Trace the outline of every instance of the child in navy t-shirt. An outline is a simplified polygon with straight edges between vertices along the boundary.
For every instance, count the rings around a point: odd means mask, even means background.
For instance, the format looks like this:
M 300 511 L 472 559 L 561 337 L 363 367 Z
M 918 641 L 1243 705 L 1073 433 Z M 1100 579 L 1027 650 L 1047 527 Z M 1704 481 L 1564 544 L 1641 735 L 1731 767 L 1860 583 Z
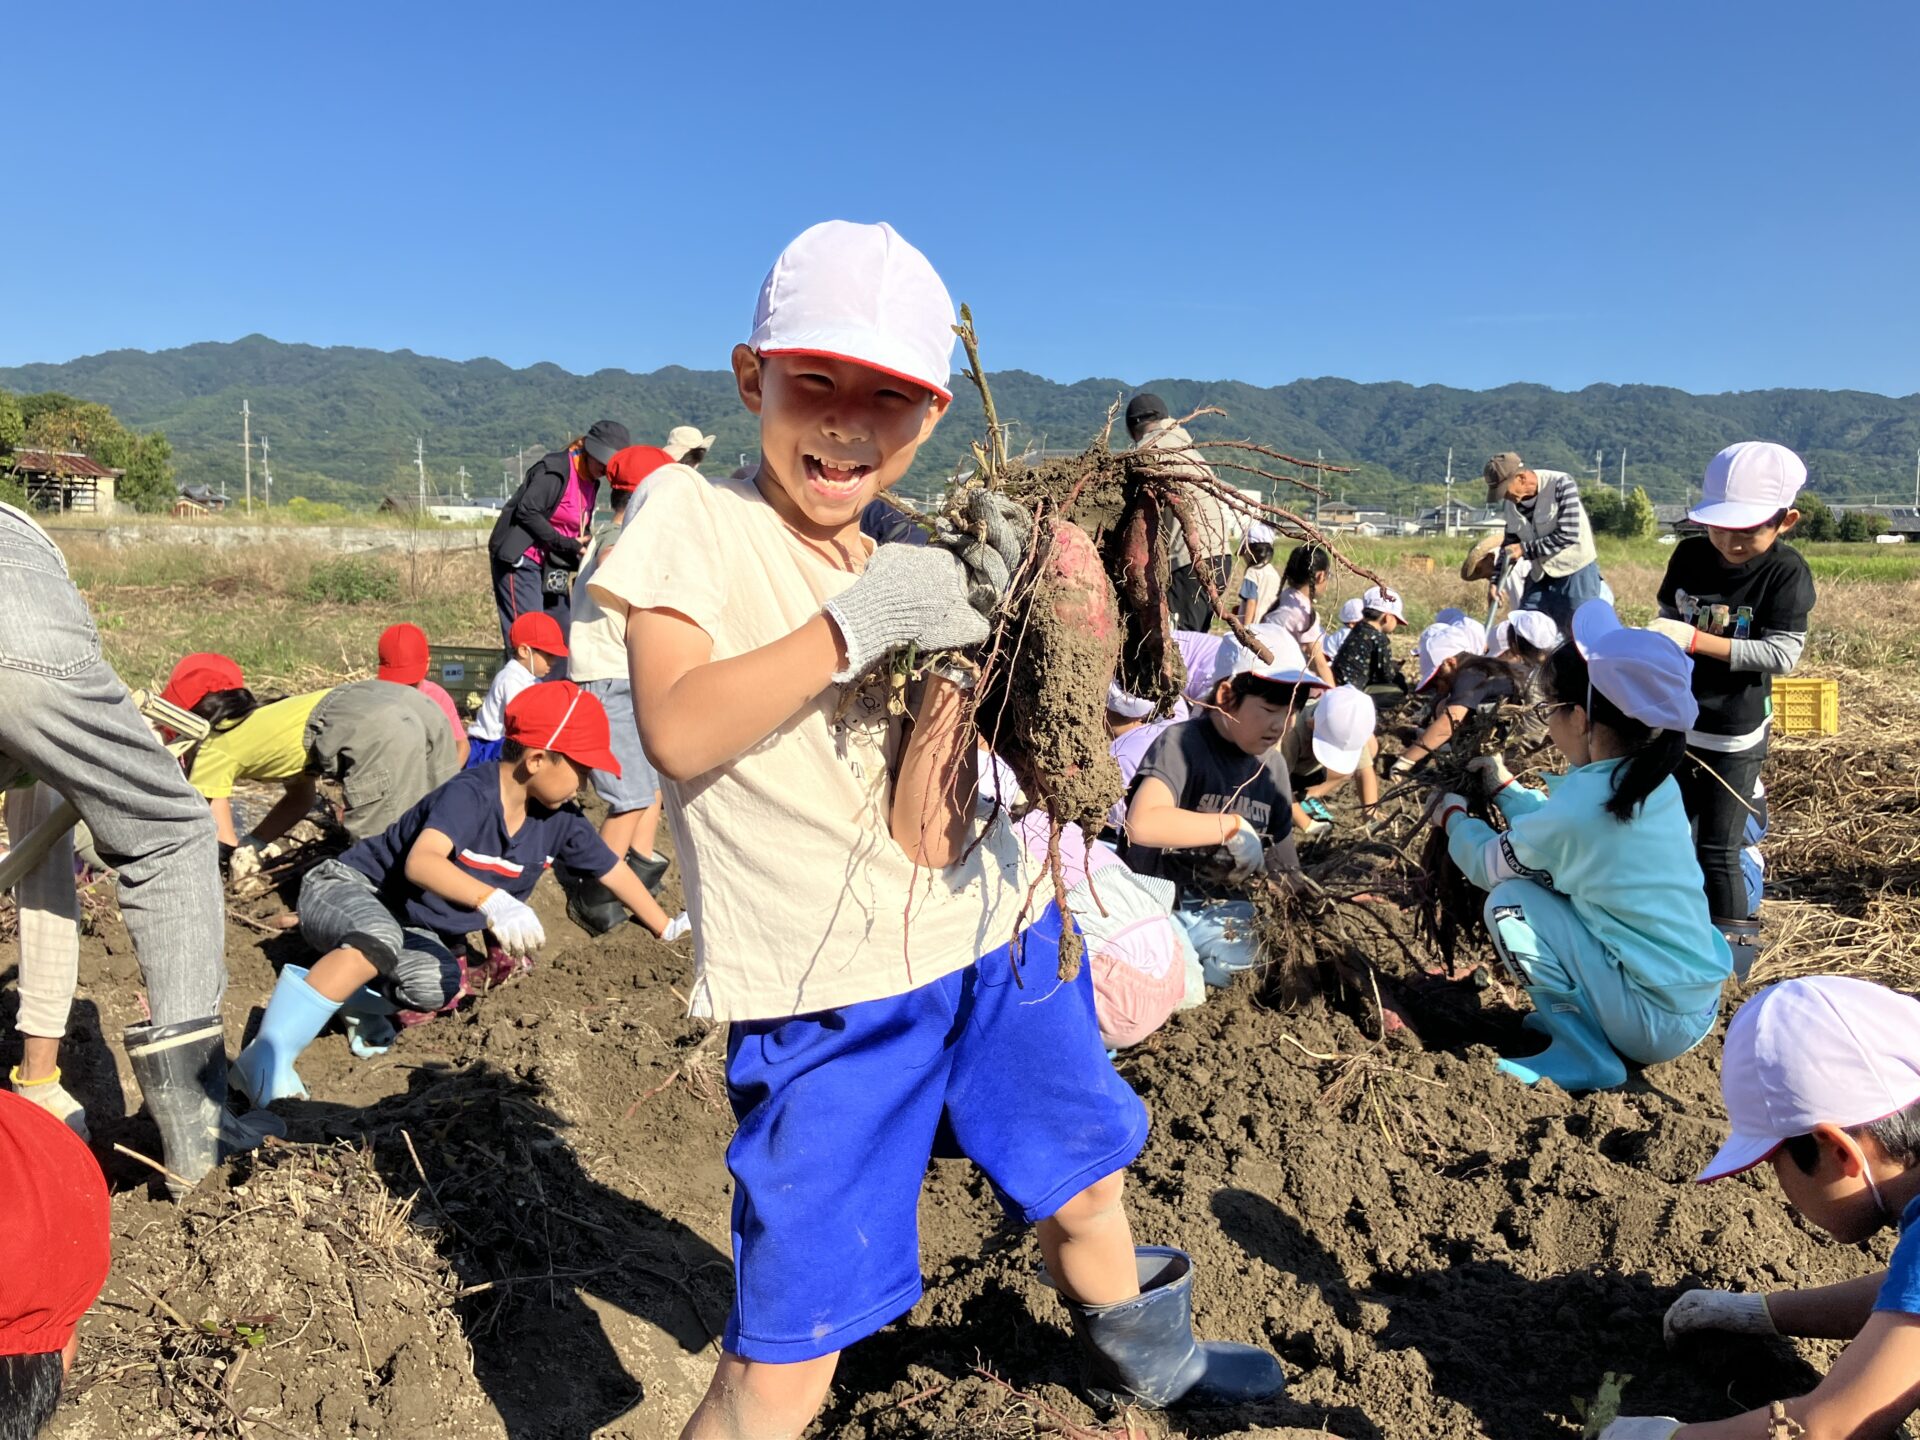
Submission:
M 466 975 L 457 954 L 465 934 L 486 930 L 503 956 L 501 979 L 528 965 L 545 940 L 543 926 L 527 902 L 542 872 L 556 861 L 596 878 L 663 938 L 676 938 L 646 888 L 572 803 L 587 770 L 619 770 L 610 748 L 607 715 L 597 699 L 569 681 L 553 681 L 526 689 L 506 707 L 504 749 L 498 763 L 464 771 L 422 799 L 390 828 L 307 872 L 300 894 L 301 933 L 323 956 L 309 972 L 289 965 L 281 973 L 257 1037 L 234 1062 L 234 1084 L 258 1104 L 307 1094 L 292 1063 L 343 1005 L 432 1012 L 448 1006 L 461 995 Z

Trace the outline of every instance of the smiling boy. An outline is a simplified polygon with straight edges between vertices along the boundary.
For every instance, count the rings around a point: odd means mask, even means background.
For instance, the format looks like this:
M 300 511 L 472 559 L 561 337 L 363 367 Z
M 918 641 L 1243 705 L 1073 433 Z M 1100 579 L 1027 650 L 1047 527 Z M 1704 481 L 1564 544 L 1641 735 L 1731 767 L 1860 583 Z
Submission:
M 762 463 L 751 476 L 712 484 L 679 466 L 656 471 L 643 528 L 626 536 L 590 586 L 602 605 L 625 610 L 633 692 L 644 748 L 658 769 L 696 935 L 694 1008 L 728 1024 L 728 1086 L 739 1127 L 730 1148 L 735 1296 L 715 1377 L 685 1437 L 798 1436 L 824 1399 L 840 1350 L 907 1312 L 921 1295 L 916 1203 L 938 1130 L 986 1172 L 1006 1210 L 1030 1224 L 1075 1325 L 1095 1387 L 1148 1403 L 1252 1398 L 1280 1387 L 1277 1362 L 1253 1347 L 1194 1346 L 1189 1319 L 1191 1264 L 1178 1251 L 1135 1250 L 1120 1198 L 1122 1172 L 1146 1140 L 1145 1108 L 1103 1057 L 1088 967 L 1073 984 L 1052 985 L 1060 915 L 1028 909 L 1030 877 L 1018 838 L 1000 816 L 976 837 L 977 741 L 959 672 L 933 672 L 910 688 L 909 714 L 897 720 L 863 676 L 908 644 L 924 655 L 983 643 L 991 610 L 1027 540 L 1012 508 L 987 505 L 977 517 L 990 542 L 961 562 L 945 544 L 876 546 L 859 532 L 861 509 L 901 479 L 948 407 L 954 307 L 931 264 L 888 226 L 831 222 L 810 228 L 784 251 L 763 283 L 751 338 L 731 358 L 741 401 L 760 421 Z M 1028 948 L 1042 969 L 1015 974 Z
M 1743 981 L 1758 955 L 1759 930 L 1740 864 L 1745 827 L 1769 744 L 1772 677 L 1790 673 L 1800 658 L 1816 594 L 1810 570 L 1796 550 L 1777 544 L 1800 520 L 1793 503 L 1808 474 L 1800 458 L 1782 445 L 1748 440 L 1717 453 L 1705 471 L 1702 501 L 1688 515 L 1708 531 L 1677 543 L 1658 594 L 1660 616 L 1648 627 L 1671 637 L 1694 658 L 1694 692 L 1701 709 L 1695 729 L 1688 734 L 1688 758 L 1677 774 L 1695 837 L 1712 916 L 1733 949 L 1736 973 Z

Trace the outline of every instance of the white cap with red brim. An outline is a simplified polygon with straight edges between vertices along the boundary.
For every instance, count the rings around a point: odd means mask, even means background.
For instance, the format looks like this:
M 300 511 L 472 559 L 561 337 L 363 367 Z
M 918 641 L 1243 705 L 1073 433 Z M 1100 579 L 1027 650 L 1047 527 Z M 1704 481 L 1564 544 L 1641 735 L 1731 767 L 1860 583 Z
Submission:
M 948 290 L 926 257 L 886 223 L 864 224 L 835 220 L 811 226 L 785 248 L 763 281 L 748 345 L 762 355 L 804 354 L 842 360 L 899 378 L 949 400 L 955 312 Z
M 1363 691 L 1351 686 L 1340 686 L 1330 690 L 1318 700 L 1314 710 L 1311 747 L 1316 759 L 1331 773 L 1345 775 L 1356 773 L 1367 743 L 1375 732 L 1376 708 L 1374 700 Z
M 1702 502 L 1688 511 L 1688 519 L 1703 525 L 1728 530 L 1752 529 L 1768 523 L 1778 513 L 1790 507 L 1807 479 L 1806 465 L 1794 451 L 1773 442 L 1749 441 L 1733 444 L 1715 455 L 1704 471 Z
M 1878 1121 L 1920 1102 L 1920 1000 L 1859 979 L 1837 976 L 1815 976 L 1784 981 L 1762 990 L 1739 1009 L 1728 1026 L 1721 1061 L 1722 1090 L 1732 1133 L 1696 1179 L 1700 1184 L 1742 1172 L 1769 1158 L 1786 1140 L 1810 1133 L 1821 1122 L 1847 1128 Z

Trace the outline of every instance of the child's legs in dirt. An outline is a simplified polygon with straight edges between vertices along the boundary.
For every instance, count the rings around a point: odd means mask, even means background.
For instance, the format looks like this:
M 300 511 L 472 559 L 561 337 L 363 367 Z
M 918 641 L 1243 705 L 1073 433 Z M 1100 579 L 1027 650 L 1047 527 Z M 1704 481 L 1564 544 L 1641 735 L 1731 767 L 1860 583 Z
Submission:
M 1228 984 L 1233 974 L 1250 968 L 1258 961 L 1259 947 L 1251 902 L 1237 900 L 1189 901 L 1174 912 L 1174 917 L 1185 933 L 1198 955 L 1206 984 L 1218 988 Z
M 1134 1239 L 1123 1205 L 1124 1171 L 1117 1171 L 1082 1190 L 1048 1218 L 1039 1222 L 1035 1231 L 1048 1271 L 1065 1295 L 1085 1305 L 1107 1305 L 1131 1298 L 1139 1289 Z
M 302 936 L 321 956 L 308 973 L 307 984 L 326 999 L 343 1002 L 379 975 L 389 982 L 393 999 L 405 1009 L 435 1010 L 454 997 L 460 986 L 460 969 L 451 949 L 430 931 L 405 927 L 382 903 L 371 879 L 333 859 L 311 869 L 303 883 L 299 899 Z
M 1501 883 L 1486 897 L 1485 916 L 1497 953 L 1527 989 L 1579 996 L 1597 1022 L 1608 1044 L 1621 1055 L 1640 1063 L 1655 1063 L 1682 1055 L 1711 1030 L 1719 1007 L 1717 998 L 1696 1013 L 1677 1014 L 1654 1005 L 1586 927 L 1568 900 L 1531 881 L 1514 880 Z
M 703 1400 L 680 1434 L 682 1440 L 786 1440 L 800 1435 L 823 1404 L 837 1363 L 838 1352 L 810 1360 L 787 1363 L 754 1362 L 728 1352 L 723 1354 Z

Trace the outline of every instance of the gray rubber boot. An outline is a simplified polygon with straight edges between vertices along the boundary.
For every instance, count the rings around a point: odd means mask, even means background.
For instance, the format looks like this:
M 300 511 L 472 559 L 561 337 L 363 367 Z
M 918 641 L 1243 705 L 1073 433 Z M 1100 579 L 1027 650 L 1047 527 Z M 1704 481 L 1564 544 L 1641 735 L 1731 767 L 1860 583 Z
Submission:
M 178 1199 L 222 1160 L 256 1147 L 267 1136 L 284 1137 L 285 1122 L 261 1110 L 237 1118 L 226 1111 L 228 1062 L 221 1019 L 217 1015 L 163 1026 L 131 1026 L 123 1033 L 129 1059 L 147 1107 L 161 1130 L 164 1166 L 188 1186 L 169 1178 L 168 1188 Z
M 554 872 L 567 895 L 567 915 L 595 938 L 603 935 L 623 924 L 630 918 L 624 904 L 597 878 L 556 864 Z
M 663 856 L 643 857 L 635 850 L 629 850 L 625 861 L 650 892 L 657 897 L 668 867 L 668 860 Z
M 1150 1408 L 1232 1406 L 1266 1399 L 1282 1391 L 1286 1378 L 1277 1358 L 1259 1347 L 1235 1343 L 1195 1341 L 1191 1325 L 1192 1261 L 1185 1252 L 1168 1247 L 1138 1247 L 1136 1256 L 1141 1294 L 1135 1298 L 1105 1306 L 1083 1306 L 1062 1296 L 1081 1350 L 1085 1388 L 1096 1402 L 1109 1407 L 1132 1404 Z
M 1761 952 L 1761 937 L 1760 924 L 1757 919 L 1734 919 L 1714 918 L 1711 923 L 1722 933 L 1732 953 L 1734 977 L 1742 984 L 1746 983 Z

